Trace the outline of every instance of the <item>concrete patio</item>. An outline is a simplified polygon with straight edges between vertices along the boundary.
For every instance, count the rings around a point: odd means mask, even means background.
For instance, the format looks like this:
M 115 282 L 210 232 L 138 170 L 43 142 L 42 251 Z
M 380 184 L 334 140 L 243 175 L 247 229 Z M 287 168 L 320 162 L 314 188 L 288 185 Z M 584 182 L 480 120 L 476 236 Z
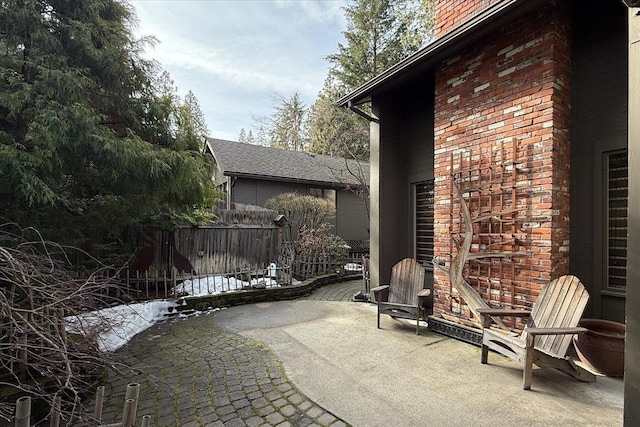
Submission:
M 512 361 L 493 353 L 489 357 L 489 365 L 480 365 L 480 348 L 425 330 L 416 337 L 415 328 L 386 317 L 382 319 L 382 329 L 376 329 L 376 306 L 364 303 L 299 300 L 234 307 L 214 314 L 216 326 L 265 343 L 282 363 L 289 379 L 312 401 L 353 426 L 515 426 L 622 426 L 623 384 L 621 379 L 598 377 L 596 383 L 581 383 L 555 370 L 535 369 L 531 391 L 522 391 L 522 368 Z
M 154 426 L 308 426 L 312 427 L 437 426 L 622 426 L 623 384 L 622 379 L 599 377 L 595 383 L 581 383 L 555 370 L 534 370 L 532 391 L 522 391 L 522 368 L 504 357 L 491 353 L 488 365 L 480 365 L 480 348 L 427 330 L 425 325 L 417 337 L 415 327 L 383 316 L 380 330 L 376 328 L 376 307 L 372 304 L 349 301 L 362 285 L 360 281 L 350 281 L 321 287 L 309 296 L 299 300 L 250 304 L 159 323 L 144 331 L 117 353 L 123 362 L 142 371 L 113 372 L 108 379 L 104 421 L 113 422 L 120 420 L 125 387 L 128 382 L 141 382 L 141 399 L 137 414 L 150 414 Z

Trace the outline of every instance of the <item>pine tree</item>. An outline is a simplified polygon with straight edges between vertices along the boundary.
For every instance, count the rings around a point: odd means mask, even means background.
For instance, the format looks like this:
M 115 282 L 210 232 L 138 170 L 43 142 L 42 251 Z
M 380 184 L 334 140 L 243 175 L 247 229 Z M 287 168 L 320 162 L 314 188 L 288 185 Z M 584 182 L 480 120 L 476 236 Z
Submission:
M 247 142 L 246 138 L 246 132 L 244 128 L 241 128 L 238 138 L 238 142 L 246 143 Z
M 270 144 L 273 147 L 296 151 L 304 151 L 307 144 L 307 138 L 305 126 L 307 111 L 306 107 L 301 100 L 298 91 L 288 99 L 276 93 L 274 97 L 276 104 L 274 113 L 265 121 L 267 126 Z
M 263 126 L 260 126 L 257 133 L 256 138 L 256 144 L 259 145 L 264 146 L 268 146 L 269 144 L 266 132 Z
M 308 118 L 309 146 L 308 151 L 333 156 L 358 159 L 369 161 L 369 124 L 365 119 L 335 105 L 335 101 L 346 93 L 344 87 L 340 88 L 334 78 L 330 76 L 325 81 L 324 86 L 315 103 L 311 106 Z
M 175 137 L 186 149 L 193 151 L 203 151 L 205 137 L 209 132 L 198 100 L 190 89 L 184 99 L 177 109 L 177 131 Z
M 255 142 L 255 138 L 254 138 L 252 130 L 249 130 L 249 131 L 246 138 L 246 142 L 252 144 L 256 143 Z
M 424 28 L 432 24 L 430 20 L 432 0 L 357 0 L 344 9 L 348 23 L 347 30 L 343 32 L 347 44 L 340 43 L 336 54 L 329 55 L 327 59 L 332 65 L 332 72 L 339 81 L 346 86 L 347 90 L 352 90 L 376 76 L 397 62 L 414 52 L 424 44 L 432 28 Z
M 148 40 L 134 41 L 131 30 L 134 17 L 129 5 L 115 0 L 22 1 L 8 0 L 0 3 L 0 168 L 0 206 L 6 219 L 39 228 L 47 237 L 69 243 L 98 242 L 118 238 L 125 227 L 138 224 L 156 213 L 166 211 L 188 211 L 192 208 L 213 203 L 216 193 L 211 181 L 213 162 L 201 152 L 201 117 L 190 95 L 181 108 L 176 104 L 175 91 L 169 76 L 139 56 Z
M 315 103 L 311 106 L 308 120 L 309 150 L 314 152 L 364 160 L 368 160 L 369 154 L 368 123 L 360 117 L 334 105 L 335 101 L 420 48 L 429 38 L 433 24 L 432 18 L 433 0 L 357 0 L 345 8 L 345 14 L 348 21 L 347 30 L 343 33 L 347 44 L 339 44 L 337 53 L 326 57 L 332 66 L 324 85 Z M 369 107 L 365 105 L 360 107 L 366 111 Z

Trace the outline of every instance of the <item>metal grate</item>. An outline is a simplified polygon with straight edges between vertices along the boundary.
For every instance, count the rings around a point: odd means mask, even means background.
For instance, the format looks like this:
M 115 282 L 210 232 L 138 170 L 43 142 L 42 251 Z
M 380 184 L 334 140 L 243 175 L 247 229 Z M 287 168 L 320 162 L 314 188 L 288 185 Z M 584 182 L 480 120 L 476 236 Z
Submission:
M 482 343 L 482 332 L 481 330 L 464 326 L 457 323 L 447 321 L 443 319 L 432 316 L 428 316 L 428 326 L 429 330 L 433 331 L 452 338 L 471 344 L 480 346 Z

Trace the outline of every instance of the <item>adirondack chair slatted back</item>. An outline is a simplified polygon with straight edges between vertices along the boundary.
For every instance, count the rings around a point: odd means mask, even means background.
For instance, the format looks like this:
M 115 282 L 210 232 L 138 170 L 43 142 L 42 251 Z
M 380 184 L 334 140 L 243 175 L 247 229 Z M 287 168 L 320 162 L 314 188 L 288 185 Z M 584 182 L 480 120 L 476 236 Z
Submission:
M 417 304 L 418 298 L 418 293 L 423 290 L 424 284 L 425 270 L 417 261 L 411 258 L 406 258 L 395 265 L 392 269 L 391 280 L 389 288 L 389 293 L 388 302 L 399 304 Z
M 542 289 L 536 302 L 534 303 L 527 327 L 557 328 L 562 327 L 576 327 L 582 315 L 590 296 L 577 276 L 567 275 L 554 280 Z M 563 357 L 571 343 L 571 335 L 545 335 L 536 338 L 535 348 L 554 356 Z M 526 328 L 520 338 L 526 340 Z

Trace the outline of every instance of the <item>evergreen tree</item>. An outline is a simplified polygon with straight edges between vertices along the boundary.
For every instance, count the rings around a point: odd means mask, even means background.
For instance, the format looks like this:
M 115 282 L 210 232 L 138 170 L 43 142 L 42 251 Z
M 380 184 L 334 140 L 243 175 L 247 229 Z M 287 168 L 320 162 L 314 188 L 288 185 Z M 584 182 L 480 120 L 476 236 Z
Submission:
M 356 0 L 344 9 L 348 24 L 344 33 L 346 44 L 339 44 L 337 53 L 326 57 L 332 67 L 316 102 L 311 106 L 308 121 L 309 151 L 336 156 L 341 156 L 347 159 L 369 160 L 369 125 L 363 118 L 335 105 L 335 101 L 422 47 L 429 39 L 433 25 L 433 0 Z M 360 167 L 350 171 L 353 177 L 361 184 L 355 191 L 368 205 L 367 178 Z M 368 106 L 364 105 L 359 107 L 367 110 Z
M 266 132 L 263 126 L 260 126 L 257 133 L 256 138 L 256 144 L 259 145 L 264 146 L 268 146 L 269 144 L 267 137 Z
M 265 120 L 271 146 L 273 147 L 296 151 L 304 151 L 307 144 L 307 133 L 305 127 L 307 111 L 306 107 L 301 100 L 298 91 L 288 99 L 278 94 L 273 95 L 276 102 L 275 111 L 271 116 Z
M 175 89 L 167 74 L 161 74 L 154 64 L 141 58 L 140 54 L 147 41 L 133 41 L 131 29 L 134 16 L 128 5 L 117 0 L 32 0 L 26 1 L 8 0 L 0 3 L 0 168 L 0 208 L 7 219 L 42 229 L 46 237 L 74 244 L 90 243 L 119 238 L 124 227 L 135 225 L 160 212 L 187 212 L 195 206 L 213 204 L 216 194 L 211 179 L 214 163 L 201 152 L 202 144 L 203 120 L 194 97 L 188 96 L 182 106 L 176 107 Z
M 255 138 L 254 138 L 252 130 L 249 130 L 249 131 L 246 138 L 246 142 L 252 144 L 256 143 L 255 142 Z
M 399 61 L 418 50 L 429 39 L 433 25 L 432 0 L 357 0 L 344 9 L 348 22 L 347 29 L 344 33 L 346 44 L 339 44 L 337 53 L 326 57 L 332 66 L 324 86 L 315 103 L 311 106 L 308 120 L 309 150 L 314 152 L 364 160 L 369 159 L 369 135 L 368 124 L 363 118 L 334 105 L 335 101 Z M 367 111 L 368 106 L 360 106 Z
M 434 18 L 434 0 L 406 0 L 397 2 L 395 7 L 397 18 L 400 23 L 400 41 L 403 51 L 412 54 L 427 44 L 433 38 Z
M 330 76 L 325 80 L 324 86 L 317 99 L 310 109 L 308 118 L 309 146 L 308 151 L 316 153 L 369 161 L 369 124 L 365 119 L 336 105 L 334 101 L 346 93 L 344 87 L 340 88 L 334 78 Z
M 238 142 L 242 142 L 245 143 L 247 142 L 246 138 L 246 132 L 244 128 L 241 128 L 238 138 Z
M 343 32 L 347 44 L 339 44 L 337 53 L 326 57 L 332 65 L 332 72 L 340 82 L 346 86 L 347 90 L 352 90 L 381 73 L 383 71 L 417 50 L 425 43 L 431 29 L 424 26 L 432 25 L 430 19 L 433 0 L 357 0 L 344 9 L 348 23 L 347 30 Z
M 176 139 L 184 144 L 184 147 L 193 151 L 197 150 L 203 152 L 205 137 L 209 132 L 198 100 L 190 89 L 184 99 L 177 109 L 177 126 Z

